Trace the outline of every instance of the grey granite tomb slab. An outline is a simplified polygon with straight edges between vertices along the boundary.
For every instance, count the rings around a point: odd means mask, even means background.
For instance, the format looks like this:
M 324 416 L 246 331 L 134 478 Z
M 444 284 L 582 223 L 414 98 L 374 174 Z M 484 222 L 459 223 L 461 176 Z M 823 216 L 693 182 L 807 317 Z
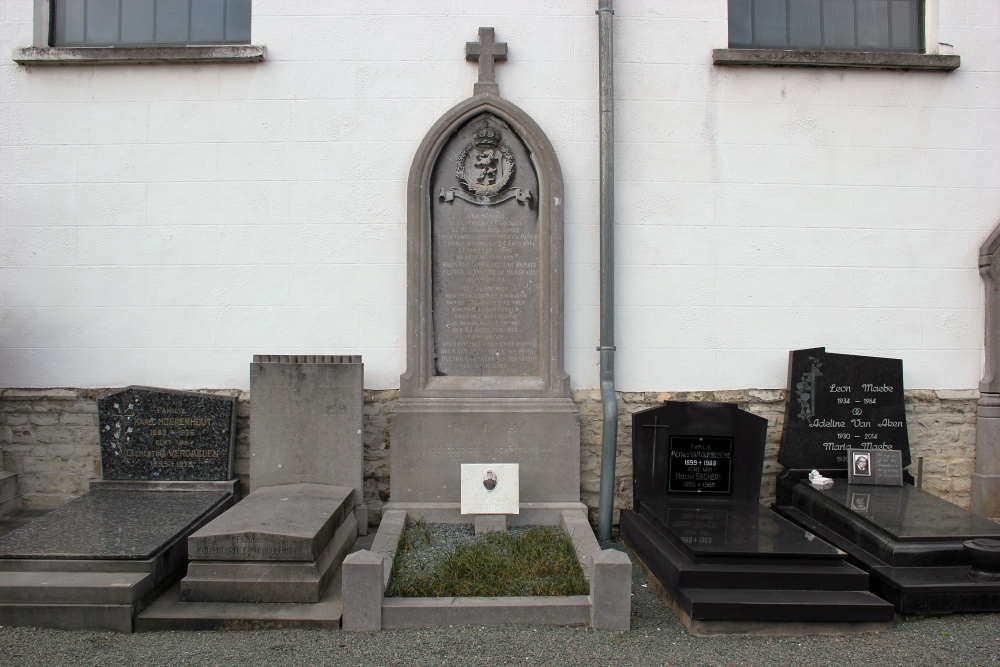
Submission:
M 326 588 L 358 534 L 358 521 L 354 514 L 354 490 L 349 487 L 312 484 L 292 484 L 257 489 L 239 504 L 188 538 L 189 554 L 192 560 L 181 584 L 181 601 L 192 602 L 319 602 Z
M 94 490 L 38 518 L 0 538 L 0 558 L 37 559 L 148 559 L 196 523 L 204 515 L 232 495 L 224 492 L 186 492 Z
M 386 509 L 441 510 L 460 501 L 460 464 L 472 462 L 520 463 L 522 504 L 557 503 L 562 510 L 579 505 L 579 412 L 569 397 L 569 378 L 563 366 L 563 188 L 561 170 L 552 145 L 538 125 L 519 108 L 500 96 L 489 65 L 474 96 L 451 109 L 428 131 L 413 160 L 408 181 L 408 261 L 407 362 L 391 428 L 391 501 Z M 470 46 L 470 58 L 490 53 L 498 60 L 501 50 L 488 29 L 481 45 Z M 436 513 L 435 520 L 461 520 L 456 513 L 451 518 Z
M 102 476 L 104 480 L 193 481 L 230 480 L 235 437 L 236 397 L 135 386 L 126 389 L 105 394 L 97 398 L 98 410 Z
M 236 506 L 188 538 L 189 557 L 193 560 L 242 561 L 315 561 L 354 506 L 353 488 L 314 484 L 291 484 L 257 489 Z
M 255 355 L 251 368 L 251 403 L 250 412 L 252 447 L 250 466 L 250 482 L 253 489 L 285 484 L 310 483 L 351 487 L 355 492 L 355 501 L 360 507 L 363 502 L 363 403 L 364 373 L 361 356 L 275 355 Z

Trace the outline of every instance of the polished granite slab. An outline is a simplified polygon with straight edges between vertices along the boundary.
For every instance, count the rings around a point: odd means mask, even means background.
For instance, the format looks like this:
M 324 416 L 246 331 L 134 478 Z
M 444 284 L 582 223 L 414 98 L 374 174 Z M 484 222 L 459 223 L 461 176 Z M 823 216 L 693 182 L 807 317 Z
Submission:
M 874 525 L 893 536 L 898 541 L 962 541 L 975 538 L 1000 537 L 1000 525 L 954 505 L 931 494 L 907 485 L 901 487 L 849 485 L 845 480 L 836 480 L 830 489 L 816 489 L 803 483 L 794 493 L 816 492 L 834 501 L 857 517 Z
M 834 558 L 841 555 L 840 551 L 802 528 L 758 505 L 738 504 L 710 506 L 703 504 L 647 501 L 640 504 L 640 514 L 657 521 L 662 529 L 674 537 L 674 542 L 689 551 L 689 556 L 698 557 L 708 556 L 747 557 L 775 557 Z
M 102 475 L 103 480 L 184 481 L 225 481 L 231 478 L 236 425 L 236 398 L 231 396 L 134 386 L 103 395 L 97 399 Z
M 75 559 L 149 559 L 231 494 L 222 491 L 185 492 L 94 490 L 0 538 L 0 558 Z

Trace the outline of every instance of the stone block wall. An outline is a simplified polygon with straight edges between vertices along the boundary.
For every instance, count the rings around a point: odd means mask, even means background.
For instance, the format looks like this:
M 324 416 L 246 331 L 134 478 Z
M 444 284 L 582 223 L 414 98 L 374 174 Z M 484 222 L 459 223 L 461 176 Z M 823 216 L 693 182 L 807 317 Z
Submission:
M 96 396 L 104 390 L 92 389 L 0 389 L 0 447 L 3 469 L 17 472 L 25 509 L 54 508 L 86 491 L 88 480 L 100 476 Z M 969 507 L 971 475 L 975 466 L 976 416 L 977 391 L 911 390 L 906 392 L 907 424 L 914 464 L 910 469 L 915 476 L 918 457 L 923 457 L 923 488 L 962 507 Z M 667 400 L 736 402 L 744 409 L 766 418 L 769 426 L 762 481 L 762 502 L 769 503 L 774 497 L 776 476 L 781 468 L 776 462 L 784 416 L 785 390 L 752 390 L 683 392 L 620 392 L 618 442 L 615 488 L 615 524 L 619 509 L 632 507 L 631 414 Z M 364 497 L 375 523 L 381 518 L 381 508 L 390 497 L 389 460 L 391 448 L 389 428 L 398 390 L 364 390 Z M 599 492 L 602 421 L 602 410 L 599 390 L 582 390 L 572 393 L 581 413 L 581 495 L 595 524 Z M 248 487 L 250 446 L 249 393 L 241 390 L 220 390 L 211 392 L 238 396 L 237 431 L 234 469 L 245 491 Z

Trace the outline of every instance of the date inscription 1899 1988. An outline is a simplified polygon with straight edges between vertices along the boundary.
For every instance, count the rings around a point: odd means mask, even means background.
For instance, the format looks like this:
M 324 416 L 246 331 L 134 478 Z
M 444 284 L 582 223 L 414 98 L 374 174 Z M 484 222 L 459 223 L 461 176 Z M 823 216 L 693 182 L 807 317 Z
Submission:
M 703 493 L 726 494 L 730 492 L 733 446 L 733 437 L 670 436 L 669 448 L 668 491 L 672 493 Z

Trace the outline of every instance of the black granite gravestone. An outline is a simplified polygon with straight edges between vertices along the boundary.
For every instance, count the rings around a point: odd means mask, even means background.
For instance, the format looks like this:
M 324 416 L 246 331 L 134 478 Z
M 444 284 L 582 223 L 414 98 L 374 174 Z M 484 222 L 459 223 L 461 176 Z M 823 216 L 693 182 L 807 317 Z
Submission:
M 236 414 L 236 397 L 133 386 L 100 396 L 97 401 L 98 407 L 102 476 L 104 480 L 163 481 L 223 481 L 229 479 L 232 462 Z
M 813 622 L 840 624 L 846 629 L 889 623 L 892 617 L 892 607 L 867 592 L 868 576 L 845 562 L 843 552 L 758 505 L 768 420 L 738 408 L 735 404 L 670 402 L 633 414 L 633 469 L 634 509 L 621 512 L 621 536 L 655 584 L 670 597 L 670 603 L 692 632 L 727 630 L 727 623 Z
M 909 466 L 910 462 L 903 395 L 903 375 L 902 360 L 829 353 L 823 348 L 790 351 L 788 390 L 789 398 L 787 402 L 779 463 L 790 469 L 846 470 L 848 449 L 899 450 L 903 453 L 903 467 Z
M 179 576 L 187 562 L 187 536 L 234 504 L 239 481 L 231 478 L 233 444 L 235 440 L 235 398 L 139 387 L 131 387 L 98 398 L 98 409 L 103 479 L 91 481 L 88 493 L 0 538 L 0 624 L 76 629 L 132 631 L 135 615 Z
M 902 486 L 879 485 L 879 481 L 898 481 L 896 456 L 883 455 L 897 452 L 904 468 L 910 461 L 903 396 L 901 360 L 825 353 L 823 348 L 791 352 L 786 423 L 778 460 L 788 468 L 778 476 L 776 512 L 848 553 L 850 562 L 871 573 L 871 590 L 905 613 L 937 613 L 957 611 L 1000 611 L 1000 581 L 978 579 L 964 541 L 1000 538 L 1000 526 L 912 486 L 912 477 L 905 475 Z M 835 481 L 830 488 L 815 488 L 805 479 L 810 469 L 819 469 Z M 871 460 L 860 466 L 850 454 L 871 452 Z

